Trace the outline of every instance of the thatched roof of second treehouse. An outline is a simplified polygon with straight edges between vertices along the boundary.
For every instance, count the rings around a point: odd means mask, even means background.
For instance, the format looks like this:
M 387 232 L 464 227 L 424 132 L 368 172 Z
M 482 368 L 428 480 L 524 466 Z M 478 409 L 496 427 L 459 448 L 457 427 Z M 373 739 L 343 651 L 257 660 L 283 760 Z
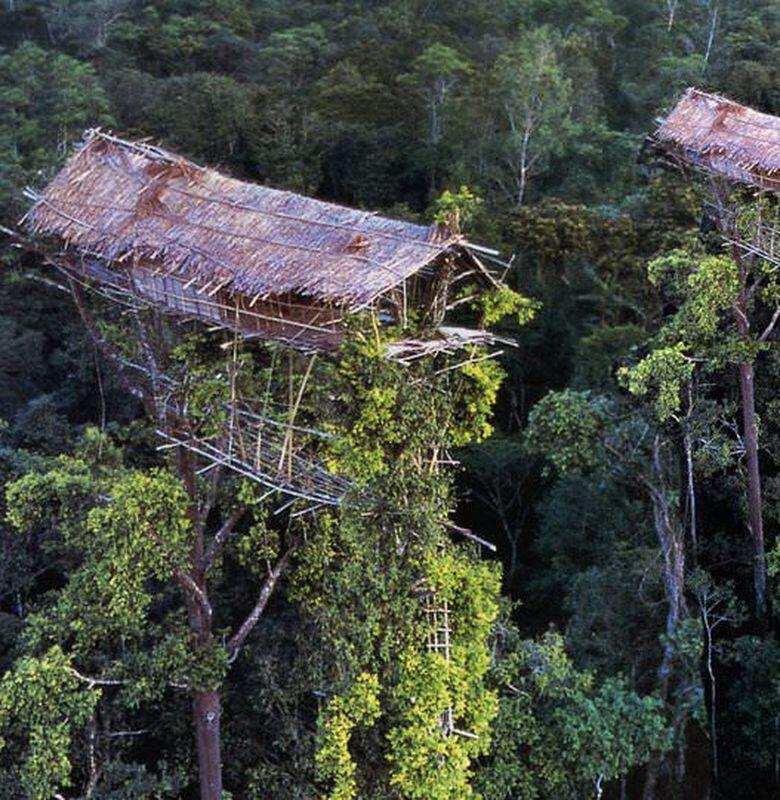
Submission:
M 658 129 L 652 139 L 672 158 L 738 182 L 776 191 L 780 190 L 780 118 L 754 110 L 723 97 L 689 88 Z
M 464 239 L 444 232 L 437 226 L 420 226 L 237 180 L 199 166 L 149 144 L 129 142 L 92 130 L 74 155 L 35 202 L 23 221 L 30 232 L 56 236 L 79 251 L 117 263 L 137 260 L 191 281 L 202 289 L 223 287 L 252 297 L 290 293 L 357 307 L 395 286 L 453 248 L 464 252 Z

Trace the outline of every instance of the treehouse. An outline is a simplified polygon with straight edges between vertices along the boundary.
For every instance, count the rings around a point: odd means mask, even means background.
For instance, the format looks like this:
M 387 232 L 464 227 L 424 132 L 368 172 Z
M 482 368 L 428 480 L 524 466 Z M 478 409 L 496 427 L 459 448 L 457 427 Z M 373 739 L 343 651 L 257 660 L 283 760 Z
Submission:
M 332 432 L 314 428 L 321 416 L 308 414 L 304 397 L 318 353 L 336 351 L 345 335 L 347 317 L 360 313 L 372 314 L 377 325 L 409 325 L 415 337 L 389 341 L 384 356 L 408 368 L 420 360 L 468 348 L 463 360 L 438 369 L 437 375 L 498 354 L 475 350 L 472 346 L 507 342 L 486 331 L 443 324 L 448 310 L 475 298 L 481 290 L 501 287 L 480 257 L 499 263 L 496 252 L 472 244 L 446 226 L 420 226 L 241 181 L 194 164 L 160 148 L 92 131 L 42 194 L 27 193 L 35 201 L 23 221 L 28 233 L 40 235 L 47 261 L 66 275 L 78 310 L 97 347 L 113 362 L 129 390 L 141 399 L 163 442 L 157 449 L 174 451 L 194 485 L 194 477 L 211 472 L 213 493 L 223 467 L 264 487 L 261 499 L 281 494 L 283 502 L 274 515 L 296 506 L 289 519 L 343 503 L 354 487 L 348 479 L 332 472 L 321 452 L 337 437 Z M 159 360 L 153 337 L 158 322 L 133 312 L 150 306 L 167 315 L 228 331 L 214 392 L 206 391 L 192 409 L 189 376 L 165 374 L 166 357 Z M 106 338 L 84 301 L 84 288 L 129 307 L 139 345 L 130 359 Z M 425 648 L 448 662 L 451 658 L 450 607 L 432 588 L 420 592 L 429 631 Z M 268 340 L 286 345 L 269 351 L 262 387 L 236 379 L 241 367 L 239 345 L 246 339 Z M 457 727 L 455 709 L 447 708 L 439 720 L 442 735 L 476 736 Z M 428 470 L 452 462 L 444 449 L 432 444 Z M 465 529 L 451 526 L 455 532 L 492 547 Z M 212 374 L 191 381 L 204 383 Z
M 109 354 L 119 371 L 130 369 L 137 387 L 133 390 L 156 421 L 163 448 L 186 449 L 201 463 L 200 472 L 225 467 L 291 499 L 309 501 L 312 509 L 341 503 L 351 484 L 325 467 L 319 457 L 327 433 L 310 427 L 303 396 L 316 354 L 336 351 L 345 335 L 347 317 L 359 313 L 372 314 L 378 326 L 410 323 L 416 337 L 390 341 L 384 355 L 407 367 L 420 359 L 504 341 L 489 332 L 442 324 L 449 308 L 468 302 L 483 290 L 500 286 L 481 259 L 498 261 L 496 252 L 473 245 L 443 225 L 420 226 L 237 180 L 192 163 L 148 143 L 132 143 L 98 131 L 88 131 L 80 147 L 41 194 L 28 192 L 34 203 L 22 222 L 29 233 L 37 235 L 49 263 L 66 275 L 78 309 L 98 348 L 110 349 L 84 302 L 83 288 L 135 310 L 151 307 L 166 315 L 228 331 L 225 372 L 230 378 L 229 400 L 196 418 L 177 392 L 176 381 L 162 372 L 141 322 L 135 313 L 139 363 L 131 363 L 123 354 Z M 271 354 L 266 399 L 243 398 L 237 388 L 238 343 L 254 339 L 281 343 L 287 350 L 288 367 L 276 367 L 278 351 Z M 287 389 L 278 397 L 269 397 L 272 376 L 287 373 Z M 303 354 L 309 365 L 296 379 L 292 365 L 294 350 Z M 499 354 L 470 351 L 459 365 Z
M 72 279 L 153 305 L 166 314 L 232 330 L 242 337 L 278 341 L 305 352 L 329 352 L 340 346 L 347 315 L 369 311 L 381 324 L 405 324 L 410 314 L 434 332 L 444 319 L 454 289 L 460 291 L 470 283 L 488 287 L 498 284 L 476 253 L 492 258 L 495 252 L 476 247 L 443 226 L 421 226 L 241 181 L 197 165 L 151 144 L 129 142 L 98 131 L 89 131 L 82 145 L 42 194 L 29 194 L 35 202 L 23 221 L 29 232 L 53 238 L 61 248 L 55 261 Z M 445 329 L 433 338 L 451 347 L 470 339 L 465 333 L 448 340 Z M 483 341 L 483 332 L 472 332 L 474 341 Z
M 647 143 L 670 164 L 700 172 L 710 176 L 757 189 L 780 192 L 780 118 L 759 112 L 722 97 L 689 88 Z
M 646 142 L 646 150 L 651 151 L 662 166 L 703 177 L 712 199 L 707 204 L 707 215 L 717 228 L 726 244 L 749 257 L 758 256 L 780 267 L 780 118 L 757 111 L 722 97 L 690 88 Z

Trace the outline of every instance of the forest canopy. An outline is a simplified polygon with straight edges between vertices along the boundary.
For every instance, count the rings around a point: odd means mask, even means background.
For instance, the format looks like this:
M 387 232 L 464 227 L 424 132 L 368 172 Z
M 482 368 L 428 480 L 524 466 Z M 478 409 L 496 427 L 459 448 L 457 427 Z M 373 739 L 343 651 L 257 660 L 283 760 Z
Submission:
M 0 512 L 0 798 L 267 798 L 271 800 L 532 800 L 536 798 L 771 798 L 780 793 L 780 648 L 777 641 L 780 473 L 778 320 L 780 295 L 773 250 L 740 251 L 733 238 L 771 239 L 777 196 L 741 187 L 719 195 L 702 174 L 670 166 L 646 140 L 690 86 L 780 116 L 780 5 L 774 0 L 28 0 L 0 4 Z M 499 345 L 400 364 L 383 357 L 390 340 L 416 337 L 429 321 L 412 312 L 395 328 L 356 314 L 337 355 L 311 355 L 130 309 L 80 303 L 81 291 L 51 267 L 52 253 L 18 226 L 33 193 L 44 190 L 91 128 L 169 150 L 238 179 L 468 236 L 502 284 L 452 298 L 456 324 L 489 328 Z M 279 426 L 299 412 L 297 440 L 321 439 L 321 462 L 362 499 L 317 511 L 271 497 L 259 485 L 160 443 L 159 400 L 165 394 L 208 439 L 229 423 L 237 394 L 264 408 Z M 173 387 L 133 393 L 125 362 L 163 365 Z M 732 214 L 730 245 L 716 207 L 725 196 Z

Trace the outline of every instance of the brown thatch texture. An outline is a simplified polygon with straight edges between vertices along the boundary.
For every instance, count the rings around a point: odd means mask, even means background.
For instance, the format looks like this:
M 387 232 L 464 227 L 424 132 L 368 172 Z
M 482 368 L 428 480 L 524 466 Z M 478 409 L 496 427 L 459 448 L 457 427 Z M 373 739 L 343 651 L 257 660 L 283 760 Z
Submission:
M 654 140 L 673 159 L 741 183 L 776 191 L 780 190 L 780 118 L 759 112 L 722 97 L 689 88 L 655 133 Z
M 438 228 L 415 225 L 281 191 L 239 181 L 194 164 L 157 147 L 126 141 L 91 130 L 80 148 L 37 200 L 23 222 L 31 232 L 57 236 L 69 245 L 112 263 L 138 263 L 190 281 L 201 289 L 222 287 L 250 297 L 293 294 L 357 308 L 397 285 L 451 249 L 460 250 L 463 240 Z

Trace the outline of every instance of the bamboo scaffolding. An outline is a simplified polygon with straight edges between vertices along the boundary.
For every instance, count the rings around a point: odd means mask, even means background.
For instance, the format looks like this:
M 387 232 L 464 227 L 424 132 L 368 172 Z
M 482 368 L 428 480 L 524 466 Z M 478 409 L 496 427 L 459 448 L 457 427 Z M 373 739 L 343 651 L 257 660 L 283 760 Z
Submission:
M 518 346 L 515 341 L 507 337 L 502 337 L 487 331 L 449 326 L 441 326 L 435 330 L 430 338 L 405 339 L 389 343 L 385 350 L 385 357 L 406 366 L 422 359 L 442 354 L 451 355 L 468 346 L 494 346 L 498 344 L 513 346 Z
M 446 598 L 439 599 L 436 591 L 428 589 L 423 592 L 424 604 L 424 610 L 426 618 L 426 647 L 428 651 L 442 657 L 445 663 L 449 664 L 452 656 L 452 633 L 449 602 Z M 479 738 L 474 734 L 460 729 L 456 726 L 453 706 L 449 706 L 443 713 L 439 721 L 442 732 L 445 737 L 455 735 L 473 739 Z
M 239 409 L 232 426 L 227 421 L 222 434 L 214 437 L 203 437 L 194 432 L 173 428 L 156 430 L 165 441 L 158 449 L 181 446 L 197 454 L 216 465 L 221 465 L 268 488 L 293 497 L 331 506 L 340 505 L 351 486 L 349 481 L 328 471 L 316 461 L 299 452 L 293 452 L 289 446 L 286 433 L 250 418 L 241 419 L 242 415 Z M 245 442 L 254 440 L 254 446 L 230 447 L 230 427 L 240 429 L 240 436 Z M 283 455 L 292 469 L 279 469 L 280 459 Z

